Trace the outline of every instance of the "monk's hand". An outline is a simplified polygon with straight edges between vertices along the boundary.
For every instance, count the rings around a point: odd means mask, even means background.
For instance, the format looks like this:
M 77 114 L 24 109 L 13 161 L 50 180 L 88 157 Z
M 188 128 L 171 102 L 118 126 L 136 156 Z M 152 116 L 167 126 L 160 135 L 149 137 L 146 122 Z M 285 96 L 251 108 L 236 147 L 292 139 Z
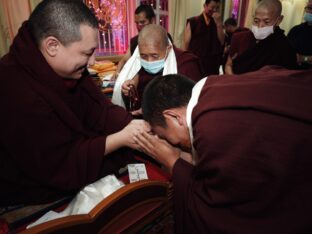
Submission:
M 239 53 L 235 53 L 232 57 L 231 55 L 231 59 L 234 60 L 237 58 L 238 54 Z
M 144 113 L 142 113 L 142 108 L 139 109 L 131 112 L 131 115 L 136 116 L 140 116 Z
M 214 12 L 212 15 L 212 17 L 214 20 L 217 26 L 223 26 L 222 21 L 221 14 L 218 12 Z
M 138 145 L 143 152 L 149 155 L 153 158 L 158 161 L 165 166 L 171 171 L 175 163 L 179 158 L 181 153 L 180 149 L 175 147 L 170 144 L 165 140 L 161 139 L 156 135 L 146 132 L 141 132 L 140 134 L 135 137 L 135 140 Z
M 129 94 L 129 90 L 130 92 L 131 85 L 135 85 L 133 81 L 131 80 L 126 80 L 122 85 L 121 89 L 124 96 L 128 96 Z
M 182 151 L 180 155 L 180 159 L 181 158 L 191 164 L 193 163 L 193 158 L 192 154 L 184 151 Z
M 111 79 L 109 80 L 113 81 L 116 81 L 118 77 L 119 73 L 120 72 L 115 71 L 112 75 Z
M 132 120 L 122 131 L 122 138 L 125 144 L 124 145 L 134 149 L 142 151 L 141 150 L 140 146 L 136 141 L 136 137 L 143 132 L 145 132 L 147 133 L 151 131 L 150 125 L 145 121 L 143 120 Z
M 312 56 L 308 56 L 299 54 L 297 54 L 297 63 L 300 65 L 304 64 L 302 63 L 307 63 L 312 64 Z

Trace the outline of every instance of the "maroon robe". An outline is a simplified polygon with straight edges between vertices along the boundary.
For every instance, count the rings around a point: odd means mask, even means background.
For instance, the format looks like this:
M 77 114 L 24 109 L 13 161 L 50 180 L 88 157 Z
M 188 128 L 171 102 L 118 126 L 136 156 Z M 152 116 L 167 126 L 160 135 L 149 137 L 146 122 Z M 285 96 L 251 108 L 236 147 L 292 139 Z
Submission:
M 225 36 L 225 47 L 228 47 L 227 51 L 223 54 L 223 62 L 222 60 L 223 71 L 225 71 L 225 66 L 228 58 L 229 52 L 230 54 L 230 49 L 232 38 L 237 34 L 242 32 L 251 31 L 247 28 L 243 27 L 240 27 L 236 29 L 232 34 L 228 35 Z M 239 45 L 243 45 L 241 46 L 243 50 L 244 46 L 248 46 L 248 44 L 249 40 L 245 41 L 241 40 L 243 41 L 236 41 L 236 44 L 239 43 Z M 233 46 L 237 49 L 238 49 L 236 45 Z M 248 33 L 243 33 L 246 34 L 250 34 Z M 238 51 L 235 52 L 238 53 Z M 230 55 L 233 56 L 233 54 Z
M 203 14 L 200 15 L 189 19 L 188 18 L 187 23 L 190 23 L 191 31 L 191 38 L 188 49 L 189 50 L 199 57 L 203 67 L 204 77 L 208 75 L 215 74 L 219 74 L 219 70 L 221 63 L 222 65 L 223 47 L 218 38 L 217 29 L 216 25 L 213 19 L 211 18 L 210 22 L 207 26 Z
M 134 37 L 130 39 L 130 50 L 131 56 L 134 52 L 134 51 L 138 45 L 138 35 L 134 36 Z
M 192 52 L 182 50 L 173 46 L 177 62 L 177 67 L 178 73 L 188 77 L 196 82 L 203 78 L 203 74 L 201 65 L 199 60 L 198 57 L 191 53 Z M 138 90 L 139 99 L 142 100 L 143 93 L 144 89 L 149 82 L 156 76 L 162 74 L 162 71 L 157 74 L 150 74 L 146 72 L 142 67 L 139 73 L 139 82 L 137 90 Z
M 0 206 L 19 204 L 34 204 L 49 201 L 75 191 L 107 174 L 112 173 L 129 159 L 132 159 L 126 155 L 110 155 L 104 156 L 106 136 L 119 131 L 127 125 L 131 118 L 122 108 L 114 105 L 107 99 L 95 85 L 93 80 L 88 76 L 83 76 L 77 83 L 75 88 L 68 90 L 65 86 L 62 78 L 56 74 L 48 64 L 41 53 L 37 48 L 28 31 L 27 22 L 21 28 L 12 45 L 9 54 L 3 57 L 0 62 L 1 83 L 0 88 L 1 97 L 0 101 L 2 109 L 0 117 L 0 181 L 1 185 Z
M 240 55 L 233 59 L 233 72 L 236 74 L 240 74 L 244 73 L 258 70 L 266 65 L 275 65 L 282 66 L 289 69 L 293 69 L 297 67 L 296 54 L 295 50 L 293 49 L 288 40 L 284 34 L 284 31 L 277 27 L 273 33 L 265 39 L 257 42 L 252 33 L 253 32 L 242 32 L 235 35 L 232 39 L 233 44 L 238 44 L 239 46 L 245 48 L 237 53 Z M 233 55 L 234 51 L 238 50 L 235 46 L 231 44 L 231 49 L 230 54 Z M 244 35 L 240 38 L 239 35 Z
M 197 106 L 193 109 L 192 120 L 194 139 L 194 146 L 198 155 L 197 165 L 193 166 L 180 158 L 173 167 L 173 183 L 177 233 L 230 233 L 251 234 L 264 233 L 268 234 L 285 233 L 312 233 L 312 172 L 312 102 L 312 70 L 306 71 L 292 71 L 276 67 L 265 67 L 259 71 L 240 76 L 209 77 L 206 82 L 201 92 Z

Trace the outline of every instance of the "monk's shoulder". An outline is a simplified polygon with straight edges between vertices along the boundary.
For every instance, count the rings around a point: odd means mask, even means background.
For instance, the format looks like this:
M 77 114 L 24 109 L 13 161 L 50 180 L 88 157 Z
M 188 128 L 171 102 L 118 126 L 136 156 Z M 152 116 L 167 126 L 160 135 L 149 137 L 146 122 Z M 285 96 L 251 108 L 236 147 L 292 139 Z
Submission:
M 178 65 L 180 63 L 184 63 L 190 61 L 196 61 L 200 59 L 194 54 L 190 51 L 186 50 L 183 50 L 179 48 L 174 48 L 175 53 Z
M 244 30 L 234 33 L 232 37 L 232 41 L 241 40 L 250 40 L 254 39 L 253 33 L 248 29 Z

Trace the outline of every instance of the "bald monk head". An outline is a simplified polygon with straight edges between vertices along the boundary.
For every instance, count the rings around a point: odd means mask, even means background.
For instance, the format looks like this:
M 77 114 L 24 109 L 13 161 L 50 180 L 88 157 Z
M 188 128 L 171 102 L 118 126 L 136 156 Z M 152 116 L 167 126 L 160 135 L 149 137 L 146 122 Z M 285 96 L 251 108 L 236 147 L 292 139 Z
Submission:
M 268 36 L 274 32 L 275 27 L 279 26 L 283 18 L 281 14 L 282 10 L 282 5 L 280 1 L 278 0 L 261 0 L 263 1 L 259 2 L 256 8 L 254 16 L 252 28 L 252 32 L 254 33 L 256 39 L 261 40 L 265 39 Z
M 305 9 L 304 20 L 309 24 L 307 25 L 312 26 L 312 0 L 309 0 L 306 5 Z
M 142 67 L 148 72 L 152 74 L 156 74 L 163 68 L 165 60 L 169 52 L 172 48 L 168 41 L 168 35 L 166 30 L 162 26 L 154 24 L 151 24 L 146 26 L 140 31 L 138 39 L 138 44 Z

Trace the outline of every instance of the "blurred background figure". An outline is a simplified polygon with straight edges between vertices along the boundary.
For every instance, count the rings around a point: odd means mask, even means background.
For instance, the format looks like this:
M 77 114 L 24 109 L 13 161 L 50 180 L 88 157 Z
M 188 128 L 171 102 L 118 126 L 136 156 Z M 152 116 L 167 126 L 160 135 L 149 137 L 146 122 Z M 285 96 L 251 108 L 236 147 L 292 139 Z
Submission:
M 204 10 L 202 14 L 191 18 L 187 19 L 187 23 L 185 31 L 184 40 L 184 49 L 189 50 L 199 57 L 201 61 L 204 71 L 204 76 L 215 74 L 219 74 L 219 69 L 222 62 L 224 39 L 224 34 L 222 21 L 221 16 L 219 12 L 220 0 L 206 0 L 203 6 Z
M 244 31 L 236 34 L 232 37 L 230 50 L 225 69 L 225 74 L 240 74 L 258 70 L 266 65 L 276 65 L 291 69 L 296 68 L 297 64 L 296 59 L 296 54 L 289 42 L 282 29 L 279 26 L 283 19 L 282 13 L 282 3 L 278 0 L 263 0 L 257 4 L 255 12 L 252 27 L 252 33 L 249 31 Z
M 312 0 L 309 0 L 305 8 L 304 19 L 305 22 L 300 24 L 293 27 L 288 34 L 288 38 L 291 44 L 294 48 L 296 50 L 297 56 L 297 62 L 300 68 L 304 69 L 311 68 L 312 66 Z
M 154 23 L 155 19 L 155 14 L 153 9 L 151 5 L 147 5 L 143 4 L 143 5 L 138 6 L 135 11 L 135 23 L 137 28 L 138 34 L 146 25 Z M 126 53 L 123 57 L 118 63 L 118 65 L 115 73 L 112 78 L 114 80 L 116 79 L 124 65 L 126 63 L 133 53 L 138 44 L 138 35 L 137 35 L 130 39 L 130 45 Z
M 228 54 L 230 47 L 232 37 L 234 33 L 245 31 L 248 31 L 249 29 L 245 27 L 239 27 L 235 18 L 230 17 L 224 21 L 224 25 L 225 37 L 224 47 L 223 62 L 222 61 L 223 72 L 225 69 L 225 65 L 227 60 Z

